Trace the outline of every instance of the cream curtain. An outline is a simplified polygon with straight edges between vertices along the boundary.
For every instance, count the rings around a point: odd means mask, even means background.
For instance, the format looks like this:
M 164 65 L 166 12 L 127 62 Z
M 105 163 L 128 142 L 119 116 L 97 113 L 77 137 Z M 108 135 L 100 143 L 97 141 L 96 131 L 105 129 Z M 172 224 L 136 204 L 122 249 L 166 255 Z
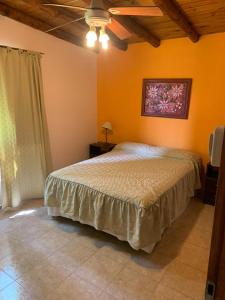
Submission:
M 0 158 L 1 180 L 1 203 L 3 209 L 18 207 L 24 199 L 39 198 L 43 196 L 43 187 L 45 178 L 51 168 L 47 131 L 43 100 L 43 93 L 40 61 L 41 55 L 36 53 L 0 47 Z

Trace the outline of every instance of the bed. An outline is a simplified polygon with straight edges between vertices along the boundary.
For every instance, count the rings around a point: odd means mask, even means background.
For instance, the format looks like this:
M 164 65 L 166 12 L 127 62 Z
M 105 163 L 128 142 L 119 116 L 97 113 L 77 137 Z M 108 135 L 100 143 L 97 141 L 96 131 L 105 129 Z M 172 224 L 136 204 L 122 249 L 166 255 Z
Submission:
M 195 190 L 200 188 L 200 159 L 198 155 L 187 151 L 162 147 L 156 147 L 144 144 L 134 143 L 120 143 L 111 152 L 75 164 L 53 172 L 48 176 L 45 186 L 45 204 L 48 208 L 48 215 L 53 216 L 62 216 L 94 227 L 129 243 L 131 247 L 137 250 L 141 249 L 149 253 L 153 250 L 156 243 L 160 240 L 164 230 L 169 227 L 172 223 L 186 208 L 190 200 L 194 196 Z

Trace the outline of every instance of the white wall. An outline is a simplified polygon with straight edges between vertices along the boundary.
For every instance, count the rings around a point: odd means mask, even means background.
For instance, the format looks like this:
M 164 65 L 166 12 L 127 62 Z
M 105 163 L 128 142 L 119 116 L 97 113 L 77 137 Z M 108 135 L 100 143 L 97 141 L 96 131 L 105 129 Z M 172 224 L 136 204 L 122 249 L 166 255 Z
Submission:
M 50 138 L 50 143 L 54 169 L 68 165 L 88 157 L 88 144 L 92 142 L 96 141 L 96 97 L 97 55 L 91 51 L 81 48 L 57 38 L 5 17 L 0 17 L 0 44 L 26 49 L 43 52 L 42 67 L 45 101 L 46 112 Z

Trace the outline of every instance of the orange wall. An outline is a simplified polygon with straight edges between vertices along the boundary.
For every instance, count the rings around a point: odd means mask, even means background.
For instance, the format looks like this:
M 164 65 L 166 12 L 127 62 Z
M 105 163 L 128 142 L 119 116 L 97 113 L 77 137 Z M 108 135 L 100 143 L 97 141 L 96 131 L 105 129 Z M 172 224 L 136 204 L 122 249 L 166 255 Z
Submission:
M 114 131 L 109 140 L 115 142 L 119 142 L 127 140 L 147 143 L 151 144 L 190 149 L 195 151 L 201 154 L 205 162 L 208 160 L 208 143 L 209 135 L 213 128 L 219 125 L 225 124 L 225 33 L 205 36 L 196 44 L 192 43 L 186 38 L 163 41 L 159 48 L 154 48 L 146 43 L 142 43 L 129 46 L 129 50 L 126 53 L 112 48 L 108 51 L 99 55 L 98 62 L 98 129 L 99 139 L 103 139 L 101 124 L 106 121 L 111 121 L 113 126 Z M 193 78 L 189 115 L 189 120 L 183 120 L 153 117 L 141 117 L 142 78 L 181 78 L 183 77 Z

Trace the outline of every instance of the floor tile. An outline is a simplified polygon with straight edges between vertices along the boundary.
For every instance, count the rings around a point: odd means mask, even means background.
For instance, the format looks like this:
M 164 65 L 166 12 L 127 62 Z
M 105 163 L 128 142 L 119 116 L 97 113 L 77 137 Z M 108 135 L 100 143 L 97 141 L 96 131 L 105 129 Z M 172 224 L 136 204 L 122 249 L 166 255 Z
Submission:
M 7 286 L 14 281 L 11 277 L 9 277 L 6 273 L 1 270 L 0 271 L 0 290 L 1 290 Z
M 99 299 L 99 296 L 101 292 L 101 289 L 100 289 L 94 285 L 89 282 L 86 281 L 75 274 L 74 274 L 65 280 L 65 281 L 57 290 L 46 298 L 46 300 L 66 300 L 70 299 L 85 300 L 95 300 Z
M 167 231 L 162 238 L 162 239 L 156 246 L 154 250 L 156 252 L 162 255 L 163 256 L 167 256 L 172 258 L 176 258 L 179 254 L 186 240 L 184 239 L 186 238 L 181 238 Z
M 210 248 L 211 242 L 211 233 L 210 231 L 202 230 L 195 228 L 194 228 L 189 235 L 186 240 L 188 242 L 194 245 L 208 249 Z
M 135 272 L 140 276 L 145 275 L 143 276 L 148 276 L 148 278 L 158 282 L 160 281 L 166 269 L 170 263 L 172 259 L 155 251 L 151 254 L 148 254 L 142 253 L 134 255 L 127 262 L 126 266 L 131 270 Z
M 181 247 L 180 252 L 177 256 L 176 259 L 202 272 L 207 272 L 208 268 L 209 253 L 209 249 L 207 249 L 193 245 L 187 242 Z
M 211 232 L 212 228 L 214 213 L 215 208 L 213 206 L 204 204 L 203 203 L 199 201 L 193 200 L 185 211 L 174 223 L 172 227 L 176 227 L 178 228 L 182 227 L 186 227 L 186 229 L 190 231 L 195 228 L 198 229 Z
M 22 254 L 10 255 L 0 261 L 0 268 L 4 270 L 4 272 L 8 274 L 11 278 L 16 279 L 18 278 L 28 271 L 32 268 L 34 267 L 34 258 L 33 253 L 27 252 L 26 252 Z
M 147 254 L 142 251 L 135 251 L 127 243 L 123 242 L 108 234 L 98 231 L 91 227 L 65 218 L 54 218 L 48 217 L 46 208 L 42 206 L 44 201 L 35 200 L 26 202 L 23 208 L 17 211 L 5 213 L 0 212 L 0 274 L 0 299 L 6 300 L 62 300 L 66 299 L 120 300 L 201 300 L 204 294 L 205 282 L 214 211 L 214 208 L 199 201 L 193 200 L 182 216 L 176 220 L 164 234 L 162 239 L 151 254 Z
M 156 288 L 157 284 L 157 282 L 153 280 L 150 274 L 148 275 L 141 274 L 138 272 L 136 272 L 128 267 L 125 267 L 113 280 L 106 290 L 109 294 L 113 296 L 117 299 L 140 299 L 138 300 L 147 299 L 151 299 L 152 296 L 155 288 Z
M 214 207 L 210 207 L 210 212 L 209 214 L 208 210 L 203 210 L 198 217 L 194 225 L 194 228 L 201 230 L 206 231 L 212 232 L 213 223 L 214 211 Z M 207 206 L 209 206 L 208 204 Z
M 104 292 L 103 292 L 98 296 L 98 300 L 118 300 L 116 298 L 109 294 Z
M 98 250 L 97 255 L 102 256 L 102 255 L 108 257 L 113 260 L 119 263 L 124 263 L 128 262 L 129 259 L 131 259 L 131 251 L 129 252 L 122 249 L 115 247 L 105 246 Z
M 62 247 L 67 243 L 69 242 L 69 237 L 60 235 L 60 234 L 55 233 L 51 232 L 49 232 L 44 235 L 33 240 L 31 240 L 29 244 L 30 244 L 33 249 L 35 249 L 36 252 L 41 253 L 44 255 L 47 253 L 49 255 L 53 253 L 57 250 Z
M 55 266 L 58 266 L 62 268 L 66 268 L 68 270 L 72 272 L 76 270 L 79 266 L 87 260 L 98 251 L 91 248 L 81 246 L 83 245 L 78 245 L 74 246 L 74 243 L 69 243 L 65 245 L 65 246 L 61 248 L 46 259 L 46 262 Z
M 62 284 L 63 282 L 70 274 L 67 270 L 55 267 L 48 265 L 40 265 L 42 266 L 31 269 L 16 280 L 17 282 L 31 294 L 38 298 L 44 299 Z
M 14 238 L 9 237 L 8 235 L 4 233 L 0 233 L 0 260 L 10 255 L 22 254 L 23 253 L 27 251 L 26 246 L 24 243 Z
M 178 261 L 173 261 L 167 269 L 162 278 L 161 282 L 163 285 L 175 290 L 190 298 L 197 300 L 203 299 L 205 285 L 206 279 L 206 274 L 186 265 L 182 263 L 177 260 Z
M 155 290 L 153 295 L 150 300 L 190 300 L 192 299 L 186 296 L 181 293 L 180 293 L 173 289 L 171 289 L 168 287 L 162 284 L 159 284 Z
M 15 282 L 12 283 L 2 290 L 0 292 L 0 299 L 3 300 L 38 300 L 32 294 L 32 296 L 29 294 L 27 292 L 24 288 L 17 283 Z
M 82 278 L 99 287 L 100 288 L 105 288 L 119 272 L 120 272 L 124 265 L 122 263 L 115 261 L 110 258 L 103 256 L 94 255 L 85 263 L 77 270 L 77 274 Z
M 70 242 L 74 244 L 74 248 L 77 244 L 77 246 L 80 246 L 84 248 L 88 248 L 93 250 L 95 251 L 99 249 L 98 245 L 97 244 L 97 239 L 95 238 L 95 234 L 96 234 L 95 230 L 91 231 L 91 232 L 86 228 L 88 231 L 83 230 L 83 232 L 79 234 L 78 234 L 77 238 L 70 241 Z

